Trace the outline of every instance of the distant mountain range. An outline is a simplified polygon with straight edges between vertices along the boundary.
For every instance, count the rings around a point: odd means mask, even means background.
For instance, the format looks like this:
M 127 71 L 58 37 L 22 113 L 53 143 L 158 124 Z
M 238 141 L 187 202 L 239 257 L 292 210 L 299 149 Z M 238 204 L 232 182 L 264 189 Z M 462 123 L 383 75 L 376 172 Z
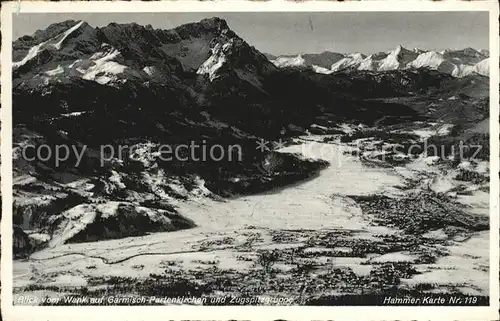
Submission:
M 348 70 L 369 71 L 383 71 L 413 69 L 426 68 L 426 69 L 435 70 L 457 77 L 463 77 L 472 74 L 477 74 L 485 76 L 489 76 L 489 52 L 486 50 L 476 50 L 472 48 L 466 48 L 462 50 L 445 50 L 440 52 L 417 49 L 409 50 L 400 45 L 391 51 L 366 55 L 361 53 L 344 54 L 326 51 L 319 54 L 301 54 L 294 56 L 285 55 L 279 56 L 267 55 L 273 64 L 280 68 L 287 67 L 308 67 L 319 73 L 328 74 L 340 71 Z

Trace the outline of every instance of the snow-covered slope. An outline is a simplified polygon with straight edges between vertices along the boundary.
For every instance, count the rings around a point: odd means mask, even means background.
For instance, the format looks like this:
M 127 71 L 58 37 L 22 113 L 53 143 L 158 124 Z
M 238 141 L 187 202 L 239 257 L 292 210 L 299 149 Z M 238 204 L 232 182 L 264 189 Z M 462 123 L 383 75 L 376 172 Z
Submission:
M 200 74 L 208 74 L 211 81 L 217 78 L 217 71 L 223 66 L 227 59 L 226 56 L 228 52 L 231 48 L 233 44 L 233 40 L 231 40 L 223 45 L 219 44 L 221 43 L 216 44 L 212 50 L 212 55 L 198 68 L 197 73 Z
M 366 57 L 363 54 L 359 53 L 354 53 L 348 55 L 331 66 L 331 70 L 333 71 L 337 71 L 350 68 L 355 68 L 359 67 L 359 66 Z
M 408 64 L 407 66 L 411 68 L 426 68 L 439 71 L 448 74 L 457 75 L 458 70 L 457 66 L 452 63 L 448 61 L 444 58 L 443 54 L 434 51 L 425 52 L 420 54 L 417 58 Z
M 301 55 L 299 55 L 295 57 L 289 57 L 285 56 L 276 58 L 275 60 L 271 60 L 272 63 L 278 67 L 305 67 L 306 63 L 304 59 Z
M 445 60 L 443 54 L 437 52 L 431 51 L 430 52 L 426 52 L 422 53 L 416 57 L 413 61 L 409 63 L 410 66 L 416 68 L 428 68 L 437 69 Z
M 411 50 L 405 48 L 400 45 L 391 51 L 377 53 L 366 56 L 360 53 L 344 54 L 338 54 L 339 60 L 334 63 L 329 67 L 322 66 L 317 64 L 311 65 L 304 59 L 305 55 L 300 55 L 296 57 L 282 56 L 278 57 L 271 61 L 278 67 L 300 66 L 301 67 L 312 67 L 314 71 L 324 74 L 328 74 L 344 70 L 358 70 L 381 71 L 412 69 L 417 69 L 422 68 L 434 70 L 451 75 L 455 77 L 463 77 L 472 74 L 479 74 L 487 77 L 489 68 L 488 61 L 489 53 L 486 49 L 478 51 L 471 48 L 466 48 L 462 50 L 445 50 L 441 52 L 429 51 L 416 48 Z
M 330 74 L 334 72 L 332 70 L 319 66 L 313 65 L 311 66 L 313 70 L 317 73 L 324 74 Z
M 73 26 L 67 30 L 56 36 L 40 43 L 30 48 L 27 54 L 22 60 L 13 62 L 13 68 L 16 69 L 30 61 L 38 56 L 41 51 L 46 50 L 60 50 L 62 47 L 66 39 L 71 36 L 74 32 L 83 26 L 89 26 L 83 21 L 79 21 Z
M 414 60 L 418 55 L 418 53 L 406 49 L 399 45 L 396 49 L 388 53 L 387 57 L 381 61 L 381 63 L 378 69 L 379 71 L 394 70 L 402 69 L 406 68 L 407 64 Z
M 55 226 L 55 231 L 48 245 L 53 247 L 68 242 L 78 242 L 92 241 L 100 239 L 120 238 L 126 236 L 144 234 L 145 232 L 160 231 L 172 231 L 180 229 L 180 226 L 194 226 L 194 222 L 175 213 L 170 213 L 166 210 L 156 209 L 134 205 L 134 203 L 111 201 L 103 204 L 80 204 L 62 213 L 53 220 L 61 222 Z
M 359 65 L 357 69 L 360 70 L 378 70 L 380 65 L 381 65 L 382 60 L 387 57 L 388 54 L 383 52 L 379 53 L 370 55 L 363 60 Z
M 484 76 L 489 76 L 489 67 L 490 59 L 488 58 L 485 59 L 477 63 L 474 67 L 474 72 Z

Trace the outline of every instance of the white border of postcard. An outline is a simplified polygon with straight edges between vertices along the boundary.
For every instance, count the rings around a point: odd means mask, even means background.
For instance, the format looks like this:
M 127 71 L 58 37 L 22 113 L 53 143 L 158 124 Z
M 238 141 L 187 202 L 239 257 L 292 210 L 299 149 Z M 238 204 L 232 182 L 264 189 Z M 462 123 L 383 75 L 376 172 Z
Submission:
M 499 173 L 499 25 L 499 4 L 495 1 L 391 1 L 334 2 L 320 1 L 295 2 L 291 1 L 193 1 L 130 2 L 110 1 L 71 2 L 33 2 L 15 1 L 2 3 L 1 12 L 2 51 L 1 58 L 1 160 L 3 219 L 1 223 L 1 278 L 1 300 L 3 317 L 7 320 L 180 320 L 274 320 L 278 319 L 291 320 L 373 320 L 377 319 L 386 320 L 498 320 L 499 298 L 499 176 L 494 173 Z M 490 307 L 391 307 L 387 306 L 369 307 L 364 306 L 350 307 L 337 306 L 322 307 L 285 306 L 279 307 L 247 306 L 201 307 L 185 306 L 161 307 L 156 306 L 134 307 L 84 307 L 80 306 L 66 307 L 39 307 L 13 306 L 12 283 L 12 154 L 12 85 L 11 81 L 12 73 L 12 15 L 18 13 L 30 13 L 61 12 L 62 20 L 65 12 L 198 12 L 273 12 L 368 11 L 488 11 L 490 19 L 490 139 L 491 146 L 490 165 L 491 174 L 490 194 Z

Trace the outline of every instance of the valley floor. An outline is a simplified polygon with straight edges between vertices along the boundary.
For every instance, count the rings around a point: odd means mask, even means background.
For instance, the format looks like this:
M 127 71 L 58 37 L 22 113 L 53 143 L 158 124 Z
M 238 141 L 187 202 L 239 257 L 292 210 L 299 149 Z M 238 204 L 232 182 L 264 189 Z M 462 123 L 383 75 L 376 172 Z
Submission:
M 209 298 L 233 297 L 239 299 L 225 304 L 277 304 L 276 298 L 288 299 L 285 304 L 382 304 L 384 295 L 401 296 L 425 292 L 431 295 L 438 293 L 480 296 L 480 302 L 486 304 L 489 291 L 489 195 L 483 186 L 456 180 L 423 158 L 418 158 L 404 165 L 381 166 L 377 160 L 366 161 L 350 152 L 368 144 L 365 139 L 343 144 L 333 136 L 303 136 L 280 152 L 303 154 L 306 158 L 321 158 L 331 163 L 315 177 L 300 183 L 264 193 L 219 201 L 204 197 L 178 202 L 178 212 L 195 221 L 198 227 L 186 230 L 95 242 L 66 244 L 34 253 L 28 259 L 14 260 L 14 303 L 20 304 L 19 299 L 29 293 L 40 297 L 107 296 L 203 297 L 208 299 L 203 304 L 217 304 Z M 467 193 L 452 192 L 466 189 Z M 146 304 L 163 304 L 157 301 Z

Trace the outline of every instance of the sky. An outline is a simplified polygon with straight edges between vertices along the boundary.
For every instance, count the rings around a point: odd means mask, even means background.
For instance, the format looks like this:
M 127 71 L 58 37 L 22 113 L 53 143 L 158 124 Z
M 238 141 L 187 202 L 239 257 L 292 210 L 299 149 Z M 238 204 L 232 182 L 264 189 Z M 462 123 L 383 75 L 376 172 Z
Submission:
M 226 20 L 230 28 L 249 43 L 262 52 L 276 54 L 319 53 L 325 51 L 344 53 L 358 52 L 369 53 L 391 50 L 399 45 L 409 48 L 417 48 L 430 50 L 459 49 L 470 47 L 477 49 L 488 49 L 488 12 L 312 12 L 261 12 L 253 13 L 249 12 L 239 13 L 235 12 L 213 13 L 202 13 L 26 13 L 13 16 L 13 39 L 32 34 L 39 29 L 44 29 L 51 24 L 66 20 L 84 20 L 94 27 L 102 27 L 112 22 L 123 23 L 135 22 L 142 25 L 151 24 L 154 28 L 169 29 L 185 23 L 198 21 L 202 19 L 216 16 Z

